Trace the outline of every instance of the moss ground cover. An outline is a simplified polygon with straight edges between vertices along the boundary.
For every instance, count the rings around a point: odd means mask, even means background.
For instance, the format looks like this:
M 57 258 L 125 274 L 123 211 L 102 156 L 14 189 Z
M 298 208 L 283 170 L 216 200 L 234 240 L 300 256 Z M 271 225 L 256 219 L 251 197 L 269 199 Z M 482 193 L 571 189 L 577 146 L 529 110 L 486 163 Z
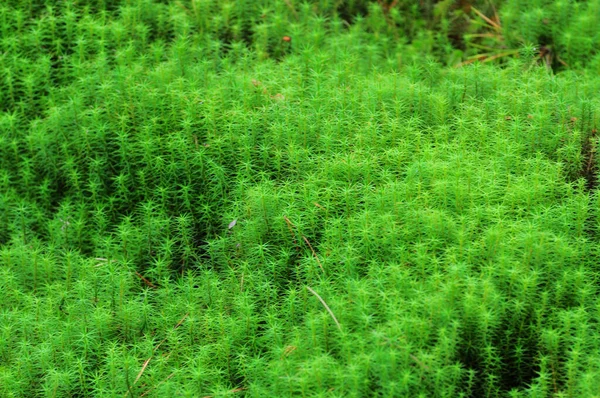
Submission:
M 528 46 L 501 66 L 475 63 L 459 68 L 446 67 L 414 45 L 390 45 L 396 37 L 373 31 L 373 14 L 360 15 L 378 3 L 347 2 L 342 10 L 335 2 L 164 2 L 141 0 L 44 3 L 30 0 L 1 7 L 0 166 L 0 397 L 154 396 L 493 397 L 596 397 L 600 395 L 600 319 L 596 158 L 600 80 L 593 67 L 556 72 L 540 64 Z

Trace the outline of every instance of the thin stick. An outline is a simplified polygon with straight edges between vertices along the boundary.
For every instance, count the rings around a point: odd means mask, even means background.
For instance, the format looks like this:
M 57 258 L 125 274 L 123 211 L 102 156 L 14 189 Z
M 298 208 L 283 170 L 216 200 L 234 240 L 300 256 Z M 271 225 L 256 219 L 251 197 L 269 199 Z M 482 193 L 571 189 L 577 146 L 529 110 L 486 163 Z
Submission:
M 321 296 L 308 286 L 306 286 L 309 291 L 316 296 L 331 316 L 336 324 L 339 330 L 341 331 L 341 326 L 340 324 L 331 310 L 324 300 L 321 297 Z
M 320 261 L 317 255 L 306 237 L 303 236 L 303 238 L 308 245 L 311 250 L 313 255 L 316 259 L 319 266 L 322 270 L 324 272 L 325 272 L 323 266 L 322 266 Z

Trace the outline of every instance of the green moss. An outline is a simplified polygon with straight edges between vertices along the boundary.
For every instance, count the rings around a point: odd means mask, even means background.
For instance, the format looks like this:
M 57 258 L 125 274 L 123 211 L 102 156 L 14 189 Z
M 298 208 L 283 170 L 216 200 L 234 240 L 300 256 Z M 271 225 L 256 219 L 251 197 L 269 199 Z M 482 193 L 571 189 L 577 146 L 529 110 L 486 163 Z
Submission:
M 423 2 L 423 9 L 398 2 L 386 17 L 374 2 L 167 2 L 141 1 L 67 1 L 54 6 L 28 0 L 1 8 L 0 163 L 0 375 L 0 396 L 365 396 L 477 397 L 482 396 L 597 396 L 599 369 L 596 153 L 600 81 L 592 68 L 554 73 L 528 58 L 511 58 L 501 66 L 476 63 L 459 68 L 445 68 L 435 47 L 421 51 L 450 2 Z M 376 18 L 409 18 L 422 11 L 434 20 L 415 21 L 413 36 L 395 30 L 395 22 Z M 500 11 L 507 16 L 516 6 L 507 0 Z M 593 3 L 573 6 L 584 13 Z

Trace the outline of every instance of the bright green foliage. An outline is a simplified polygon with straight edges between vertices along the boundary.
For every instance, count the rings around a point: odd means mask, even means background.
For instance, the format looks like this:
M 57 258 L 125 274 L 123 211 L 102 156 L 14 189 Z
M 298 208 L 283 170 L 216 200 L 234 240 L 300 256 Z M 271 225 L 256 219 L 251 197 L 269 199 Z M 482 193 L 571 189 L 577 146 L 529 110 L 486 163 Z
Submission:
M 599 397 L 600 385 L 600 302 L 598 294 L 598 199 L 595 176 L 600 80 L 592 71 L 553 73 L 529 58 L 512 59 L 503 67 L 477 64 L 447 69 L 426 55 L 413 59 L 379 41 L 358 15 L 349 28 L 338 15 L 327 19 L 310 5 L 291 2 L 133 1 L 65 1 L 52 8 L 31 0 L 0 9 L 2 33 L 0 108 L 0 397 L 141 396 L 508 397 Z

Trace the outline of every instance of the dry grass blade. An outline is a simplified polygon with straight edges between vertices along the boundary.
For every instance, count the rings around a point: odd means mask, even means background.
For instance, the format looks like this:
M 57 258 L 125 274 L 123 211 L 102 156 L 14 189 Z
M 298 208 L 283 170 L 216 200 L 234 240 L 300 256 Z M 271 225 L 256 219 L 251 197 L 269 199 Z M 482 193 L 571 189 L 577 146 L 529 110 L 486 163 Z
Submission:
M 141 377 L 147 367 L 149 363 L 152 358 L 152 356 L 146 360 L 143 365 L 141 370 L 140 371 L 137 375 L 134 381 L 133 385 L 135 385 Z M 130 394 L 130 390 L 124 394 L 124 397 L 126 397 Z
M 341 326 L 337 319 L 330 308 L 329 307 L 326 303 L 321 297 L 321 296 L 308 286 L 306 286 L 309 291 L 319 299 L 319 300 L 325 308 L 329 313 L 336 324 L 339 330 L 341 331 Z
M 141 370 L 140 371 L 136 377 L 135 381 L 134 379 L 134 384 L 136 384 L 144 372 L 147 367 L 149 363 L 152 358 L 153 357 L 149 357 L 144 363 Z
M 495 6 L 490 2 L 489 5 L 491 6 L 494 13 L 494 18 L 500 26 L 500 19 L 499 15 Z
M 516 54 L 520 51 L 518 50 L 512 50 L 508 51 L 494 54 L 490 53 L 480 54 L 473 56 L 462 62 L 455 65 L 455 67 L 461 67 L 472 63 L 478 61 L 485 62 L 489 62 L 495 59 L 506 56 Z
M 478 10 L 475 7 L 471 6 L 471 10 L 473 11 L 497 31 L 500 32 L 501 30 L 501 26 L 498 22 L 494 21 L 486 16 Z

